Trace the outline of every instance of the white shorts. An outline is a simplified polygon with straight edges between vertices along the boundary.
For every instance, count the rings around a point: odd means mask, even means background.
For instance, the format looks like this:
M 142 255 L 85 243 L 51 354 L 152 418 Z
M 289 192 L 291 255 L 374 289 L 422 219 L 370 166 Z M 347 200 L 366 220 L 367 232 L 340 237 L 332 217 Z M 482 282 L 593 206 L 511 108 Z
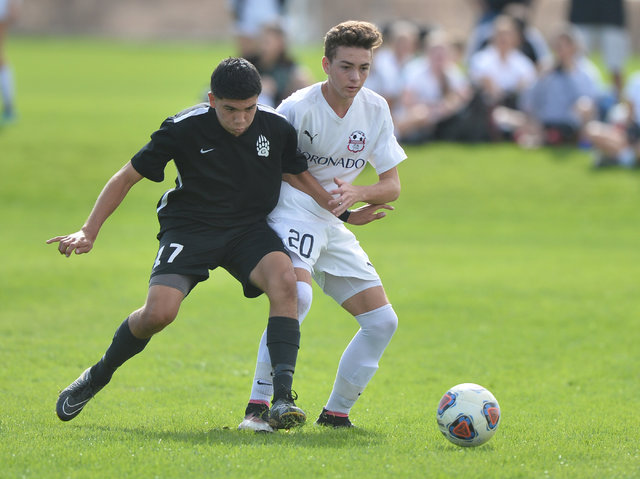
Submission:
M 577 27 L 588 53 L 599 49 L 602 55 L 602 59 L 609 70 L 618 71 L 622 71 L 629 56 L 630 42 L 628 33 L 623 27 L 609 26 L 581 25 Z
M 323 290 L 327 294 L 331 296 L 340 304 L 353 295 L 365 289 L 382 284 L 377 272 L 352 232 L 347 229 L 342 223 L 326 222 L 321 220 L 307 221 L 278 216 L 268 218 L 269 224 L 282 239 L 285 246 L 290 253 L 295 267 L 303 268 L 311 272 L 315 281 Z M 348 291 L 341 295 L 336 290 L 334 283 L 344 278 L 350 278 L 355 279 L 349 285 Z

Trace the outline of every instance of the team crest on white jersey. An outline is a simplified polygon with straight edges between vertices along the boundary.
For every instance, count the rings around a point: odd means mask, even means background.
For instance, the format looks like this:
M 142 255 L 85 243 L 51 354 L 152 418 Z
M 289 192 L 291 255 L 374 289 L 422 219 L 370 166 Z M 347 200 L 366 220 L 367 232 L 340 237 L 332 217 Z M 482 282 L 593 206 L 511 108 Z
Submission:
M 365 147 L 366 138 L 364 132 L 358 130 L 354 130 L 351 134 L 350 133 L 347 147 L 350 152 L 356 153 L 361 152 Z
M 260 135 L 257 140 L 256 147 L 258 156 L 264 157 L 268 157 L 269 155 L 269 141 L 262 135 Z

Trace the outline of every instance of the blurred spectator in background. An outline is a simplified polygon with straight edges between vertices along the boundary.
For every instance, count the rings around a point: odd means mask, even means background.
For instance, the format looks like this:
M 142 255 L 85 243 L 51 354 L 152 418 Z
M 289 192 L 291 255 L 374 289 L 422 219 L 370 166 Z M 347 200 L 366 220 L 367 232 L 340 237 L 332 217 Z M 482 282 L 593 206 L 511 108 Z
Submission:
M 448 33 L 450 37 L 452 50 L 453 59 L 454 63 L 466 69 L 466 59 L 467 35 L 463 32 L 459 30 L 454 31 L 449 31 Z
M 385 36 L 383 46 L 375 52 L 371 70 L 364 86 L 376 92 L 385 98 L 393 111 L 401 97 L 404 81 L 404 69 L 408 62 L 415 58 L 418 48 L 420 33 L 419 27 L 413 21 L 399 20 L 392 23 L 388 28 L 388 32 Z
M 580 61 L 579 42 L 572 27 L 565 27 L 554 37 L 553 46 L 555 63 L 542 72 L 531 88 L 523 93 L 520 99 L 521 111 L 513 110 L 506 107 L 497 107 L 493 113 L 494 122 L 503 130 L 514 132 L 514 138 L 522 147 L 535 147 L 543 145 L 576 144 L 580 134 L 584 118 L 593 114 L 599 90 L 598 84 L 589 71 L 584 70 Z
M 530 7 L 532 3 L 532 0 L 475 0 L 474 2 L 479 9 L 478 19 L 476 25 L 477 30 L 479 27 L 486 28 L 487 34 L 482 36 L 486 38 L 490 36 L 492 31 L 492 25 L 496 17 L 504 13 L 504 10 L 509 6 L 515 4 Z
M 503 13 L 507 7 L 515 4 L 520 5 L 524 5 L 528 7 L 532 5 L 533 0 L 476 0 L 481 9 L 481 15 L 478 23 L 486 23 L 484 22 L 492 23 L 496 17 Z
M 505 8 L 504 13 L 514 19 L 517 27 L 519 38 L 519 48 L 539 69 L 547 67 L 553 62 L 553 57 L 547 41 L 539 29 L 529 23 L 529 17 L 530 8 L 522 4 L 510 4 Z
M 502 4 L 501 9 L 501 13 L 514 19 L 519 38 L 518 47 L 538 68 L 542 68 L 552 62 L 552 58 L 550 49 L 544 37 L 540 31 L 529 23 L 530 2 L 498 2 Z M 473 31 L 467 45 L 467 60 L 475 53 L 487 46 L 491 40 L 493 33 L 493 22 L 498 15 L 491 15 L 492 22 L 488 22 L 480 23 Z
M 626 18 L 624 4 L 624 0 L 570 0 L 569 19 L 578 29 L 585 43 L 587 54 L 592 53 L 597 48 L 601 53 L 603 62 L 610 73 L 615 95 L 618 99 L 623 87 L 623 70 L 629 55 L 630 42 L 628 33 L 626 29 Z
M 263 26 L 268 24 L 283 23 L 284 10 L 286 0 L 228 0 L 228 2 L 234 22 L 234 32 L 237 42 L 239 55 L 245 58 L 252 57 L 258 54 L 259 40 Z
M 497 106 L 504 106 L 514 109 L 518 109 L 518 102 L 520 94 L 532 85 L 536 78 L 536 69 L 534 63 L 518 49 L 519 41 L 519 36 L 515 22 L 511 17 L 503 15 L 496 17 L 494 23 L 494 31 L 490 45 L 472 55 L 469 66 L 469 75 L 474 86 L 479 90 L 487 108 L 491 110 Z M 493 134 L 495 140 L 509 137 L 508 132 L 496 130 Z
M 259 98 L 259 102 L 276 108 L 281 101 L 295 91 L 311 84 L 311 75 L 309 71 L 297 63 L 289 52 L 285 30 L 277 23 L 263 26 L 260 38 L 257 55 L 247 57 L 256 67 L 261 76 L 262 82 L 262 92 Z
M 623 101 L 611 109 L 606 122 L 594 120 L 586 124 L 585 131 L 586 138 L 591 142 L 595 150 L 594 167 L 619 166 L 630 168 L 639 166 L 640 150 L 640 72 L 635 72 L 629 79 L 623 92 Z
M 463 140 L 459 116 L 471 99 L 472 91 L 468 80 L 455 61 L 455 54 L 449 37 L 444 31 L 436 30 L 429 33 L 426 38 L 425 55 L 411 62 L 406 68 L 406 81 L 400 104 L 394 111 L 394 122 L 398 139 L 405 143 L 413 143 L 431 140 Z
M 17 17 L 19 0 L 0 0 L 0 92 L 2 97 L 3 103 L 2 123 L 11 123 L 15 118 L 15 97 L 13 75 L 12 70 L 7 60 L 4 47 L 5 43 L 5 39 L 11 22 Z

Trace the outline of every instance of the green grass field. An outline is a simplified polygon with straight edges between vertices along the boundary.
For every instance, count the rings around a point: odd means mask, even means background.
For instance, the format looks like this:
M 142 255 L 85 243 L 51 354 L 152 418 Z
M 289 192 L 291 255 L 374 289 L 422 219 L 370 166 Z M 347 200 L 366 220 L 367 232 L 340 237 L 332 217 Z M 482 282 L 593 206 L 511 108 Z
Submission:
M 267 300 L 244 300 L 239 285 L 221 270 L 197 288 L 184 304 L 177 320 L 120 370 L 111 382 L 72 423 L 61 423 L 53 412 L 58 393 L 101 356 L 120 322 L 144 301 L 148 276 L 156 251 L 155 202 L 174 180 L 171 173 L 164 185 L 140 182 L 106 224 L 91 254 L 65 259 L 45 239 L 79 229 L 105 181 L 140 148 L 165 117 L 199 100 L 214 65 L 233 51 L 221 46 L 128 44 L 85 39 L 13 38 L 9 45 L 19 91 L 19 122 L 0 130 L 0 206 L 2 259 L 0 263 L 0 478 L 222 477 L 599 478 L 640 478 L 640 384 L 639 379 L 640 175 L 627 171 L 592 171 L 587 152 L 570 150 L 521 151 L 510 145 L 434 145 L 407 149 L 409 159 L 400 168 L 404 191 L 387 219 L 359 229 L 359 237 L 380 272 L 401 324 L 383 359 L 380 370 L 351 413 L 356 430 L 334 431 L 312 426 L 266 436 L 237 432 L 249 391 L 258 339 L 266 322 Z M 295 386 L 312 423 L 329 395 L 340 354 L 356 330 L 355 322 L 317 289 L 315 303 L 304 325 Z M 502 423 L 493 440 L 478 449 L 461 449 L 445 441 L 437 427 L 434 409 L 447 388 L 461 382 L 476 382 L 489 388 L 501 402 Z M 319 49 L 301 52 L 308 65 L 319 63 Z

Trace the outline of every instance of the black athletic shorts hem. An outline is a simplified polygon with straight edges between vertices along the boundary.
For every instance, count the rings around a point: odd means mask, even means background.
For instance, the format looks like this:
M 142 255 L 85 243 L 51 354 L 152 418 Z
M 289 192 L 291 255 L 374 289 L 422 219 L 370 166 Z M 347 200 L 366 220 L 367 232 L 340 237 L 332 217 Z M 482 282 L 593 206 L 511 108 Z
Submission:
M 175 274 L 192 276 L 195 280 L 194 286 L 198 283 L 209 278 L 209 272 L 219 267 L 224 268 L 242 284 L 244 296 L 250 298 L 258 297 L 264 292 L 249 281 L 250 274 L 263 257 L 272 252 L 279 251 L 288 254 L 280 238 L 268 225 L 265 220 L 250 226 L 237 229 L 216 230 L 202 227 L 171 229 L 164 231 L 159 238 L 159 247 L 150 278 L 158 275 Z

